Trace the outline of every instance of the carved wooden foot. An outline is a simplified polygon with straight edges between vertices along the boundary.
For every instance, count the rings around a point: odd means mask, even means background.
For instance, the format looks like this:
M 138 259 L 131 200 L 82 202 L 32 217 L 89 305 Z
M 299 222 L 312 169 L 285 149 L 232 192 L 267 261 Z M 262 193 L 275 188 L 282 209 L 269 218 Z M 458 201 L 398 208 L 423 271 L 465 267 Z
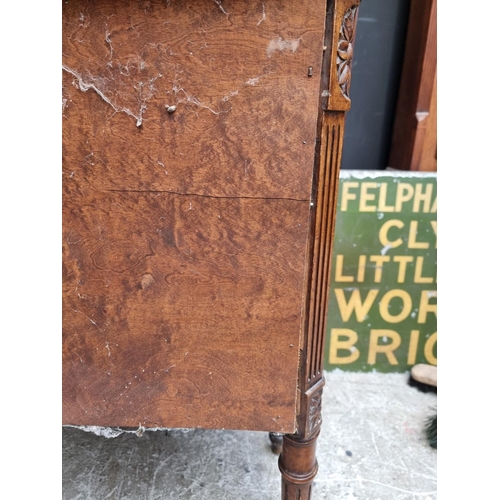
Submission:
M 277 455 L 281 454 L 283 446 L 283 434 L 271 432 L 269 434 L 269 438 L 271 442 L 271 449 L 273 453 Z
M 317 475 L 318 465 L 315 454 L 317 438 L 319 434 L 319 428 L 316 433 L 307 439 L 302 439 L 295 435 L 285 435 L 283 439 L 283 450 L 278 462 L 280 470 L 282 474 L 282 500 L 311 500 L 313 478 Z

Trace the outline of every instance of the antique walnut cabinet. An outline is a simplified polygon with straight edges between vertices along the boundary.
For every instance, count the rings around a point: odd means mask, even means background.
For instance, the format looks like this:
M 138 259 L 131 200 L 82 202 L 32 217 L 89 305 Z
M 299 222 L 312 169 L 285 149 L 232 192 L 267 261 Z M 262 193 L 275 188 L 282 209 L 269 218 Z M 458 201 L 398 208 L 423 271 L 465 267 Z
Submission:
M 284 499 L 310 498 L 312 481 L 316 473 L 315 444 L 320 430 L 324 333 L 334 222 L 337 178 L 341 158 L 345 111 L 350 108 L 349 85 L 358 0 L 122 0 L 68 0 L 63 3 L 62 127 L 63 131 L 63 425 L 133 428 L 199 428 L 257 430 L 284 435 L 279 464 Z

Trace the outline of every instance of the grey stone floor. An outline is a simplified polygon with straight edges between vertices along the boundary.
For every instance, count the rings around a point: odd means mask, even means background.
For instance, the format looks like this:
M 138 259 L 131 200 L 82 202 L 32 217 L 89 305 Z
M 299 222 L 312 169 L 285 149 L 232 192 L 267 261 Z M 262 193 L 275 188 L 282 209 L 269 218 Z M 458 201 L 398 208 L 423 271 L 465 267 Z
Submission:
M 146 432 L 140 437 L 129 433 L 113 438 L 107 438 L 74 428 L 63 428 L 63 500 L 161 500 L 173 499 L 214 500 L 279 500 L 281 480 L 276 457 L 270 450 L 267 434 L 259 432 L 204 430 Z M 319 470 L 313 489 L 313 500 L 435 500 L 437 496 L 437 452 L 426 443 L 424 432 L 425 421 L 437 405 L 437 394 L 420 392 L 406 384 L 408 374 L 354 373 L 337 370 L 326 374 L 327 382 L 323 397 L 323 423 L 317 451 Z

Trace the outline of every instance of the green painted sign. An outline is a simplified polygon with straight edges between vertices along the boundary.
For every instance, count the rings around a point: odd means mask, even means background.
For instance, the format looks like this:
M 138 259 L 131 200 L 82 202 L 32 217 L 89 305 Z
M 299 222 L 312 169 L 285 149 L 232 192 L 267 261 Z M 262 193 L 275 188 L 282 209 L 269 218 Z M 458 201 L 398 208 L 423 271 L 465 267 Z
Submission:
M 338 369 L 357 371 L 404 372 L 417 363 L 437 364 L 437 288 L 436 271 L 437 249 L 437 184 L 436 173 L 418 173 L 414 172 L 341 170 L 338 199 L 326 335 L 325 370 Z

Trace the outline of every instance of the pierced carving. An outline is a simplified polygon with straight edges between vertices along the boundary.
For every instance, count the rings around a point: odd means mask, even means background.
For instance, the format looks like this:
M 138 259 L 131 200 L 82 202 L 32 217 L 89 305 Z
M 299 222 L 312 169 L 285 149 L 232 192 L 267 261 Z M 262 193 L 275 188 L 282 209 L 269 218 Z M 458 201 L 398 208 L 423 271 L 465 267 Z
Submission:
M 322 401 L 322 397 L 323 389 L 321 388 L 313 393 L 310 399 L 309 406 L 308 431 L 308 435 L 311 435 L 321 424 L 322 420 L 321 411 Z
M 339 40 L 337 50 L 337 56 L 336 60 L 337 66 L 338 83 L 343 94 L 348 98 L 351 78 L 351 66 L 353 54 L 353 46 L 358 5 L 354 5 L 346 13 L 343 18 L 339 36 Z

